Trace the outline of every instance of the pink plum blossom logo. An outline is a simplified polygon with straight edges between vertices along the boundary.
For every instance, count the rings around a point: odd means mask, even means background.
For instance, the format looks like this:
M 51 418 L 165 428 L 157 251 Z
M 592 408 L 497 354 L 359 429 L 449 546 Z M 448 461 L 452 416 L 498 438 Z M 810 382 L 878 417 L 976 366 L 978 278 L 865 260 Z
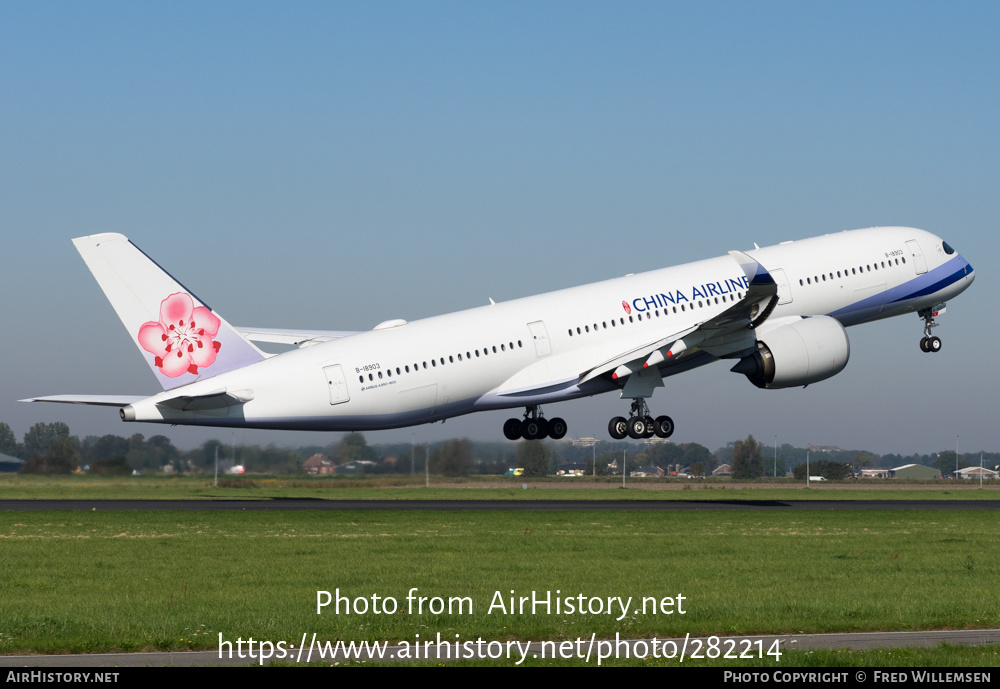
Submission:
M 165 376 L 175 378 L 185 373 L 198 374 L 200 368 L 211 366 L 215 361 L 222 344 L 214 340 L 222 321 L 204 306 L 195 307 L 191 296 L 185 293 L 173 293 L 161 302 L 159 322 L 148 322 L 142 325 L 138 334 L 138 342 L 143 349 L 155 355 L 154 363 Z

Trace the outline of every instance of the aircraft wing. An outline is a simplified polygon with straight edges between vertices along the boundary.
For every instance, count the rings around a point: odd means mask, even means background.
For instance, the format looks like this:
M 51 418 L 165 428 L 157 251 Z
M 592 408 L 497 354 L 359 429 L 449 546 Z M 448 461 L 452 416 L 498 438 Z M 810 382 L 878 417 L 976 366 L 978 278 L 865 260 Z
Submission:
M 767 319 L 777 304 L 777 285 L 769 273 L 755 260 L 742 252 L 730 251 L 730 255 L 739 263 L 748 279 L 749 287 L 741 300 L 705 321 L 638 346 L 612 359 L 598 364 L 581 375 L 581 384 L 612 371 L 612 379 L 619 379 L 660 363 L 695 347 L 717 356 L 736 353 L 752 347 L 756 340 L 753 330 Z
M 330 331 L 258 328 L 233 326 L 242 336 L 251 341 L 295 345 L 301 348 L 357 334 L 358 331 Z
M 621 339 L 605 343 L 592 350 L 576 350 L 563 357 L 557 356 L 540 360 L 509 379 L 493 393 L 501 397 L 519 396 L 540 390 L 579 386 L 607 374 L 616 381 L 628 379 L 635 373 L 645 380 L 642 385 L 662 386 L 658 365 L 667 360 L 700 349 L 717 357 L 734 356 L 752 349 L 756 344 L 755 328 L 767 319 L 777 304 L 777 285 L 769 273 L 753 258 L 742 252 L 729 252 L 744 271 L 748 281 L 748 287 L 742 299 L 702 322 L 680 324 L 671 316 L 669 329 L 665 328 L 643 334 L 642 339 Z

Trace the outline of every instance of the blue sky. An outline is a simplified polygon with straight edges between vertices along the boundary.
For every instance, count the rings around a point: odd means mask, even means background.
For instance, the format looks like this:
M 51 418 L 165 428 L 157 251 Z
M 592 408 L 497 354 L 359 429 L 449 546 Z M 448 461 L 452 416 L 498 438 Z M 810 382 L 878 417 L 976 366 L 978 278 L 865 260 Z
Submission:
M 5 249 L 0 255 L 0 282 L 5 298 L 0 416 L 20 435 L 35 421 L 64 420 L 76 434 L 163 433 L 157 425 L 121 425 L 114 410 L 19 404 L 17 398 L 56 393 L 154 393 L 157 385 L 69 241 L 73 236 L 122 231 L 234 324 L 363 330 L 389 318 L 411 319 L 722 254 L 726 251 L 872 225 L 912 225 L 943 236 L 977 268 L 977 281 L 942 317 L 943 352 L 933 357 L 919 352 L 920 320 L 915 316 L 851 328 L 852 358 L 843 374 L 805 390 L 759 391 L 721 364 L 670 379 L 650 405 L 678 422 L 677 440 L 715 447 L 750 433 L 767 442 L 817 443 L 903 453 L 954 449 L 1000 449 L 994 416 L 998 226 L 1000 6 L 995 3 L 568 2 L 562 3 L 41 3 L 0 4 L 0 211 Z M 500 439 L 501 411 L 410 430 L 367 434 L 371 442 L 463 436 Z M 615 395 L 547 408 L 568 420 L 571 435 L 606 435 L 607 419 L 627 409 Z M 334 440 L 332 435 L 246 432 L 239 439 L 283 445 Z M 168 434 L 183 447 L 232 432 L 173 429 Z

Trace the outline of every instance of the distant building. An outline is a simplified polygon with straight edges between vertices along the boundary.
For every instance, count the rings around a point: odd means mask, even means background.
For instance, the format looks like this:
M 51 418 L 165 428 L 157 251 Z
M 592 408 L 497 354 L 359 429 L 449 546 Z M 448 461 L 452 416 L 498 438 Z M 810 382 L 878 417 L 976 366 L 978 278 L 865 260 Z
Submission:
M 592 437 L 583 437 L 571 441 L 572 445 L 576 447 L 591 447 L 597 444 L 598 440 Z
M 339 475 L 352 475 L 361 473 L 365 473 L 374 469 L 377 467 L 376 463 L 368 460 L 357 460 L 336 466 L 335 473 Z
M 994 471 L 989 469 L 977 467 L 967 467 L 951 473 L 953 478 L 970 479 L 979 479 L 981 474 L 983 479 L 995 479 L 1000 478 L 1000 472 Z
M 25 462 L 24 460 L 0 453 L 0 472 L 18 472 Z
M 586 465 L 581 463 L 568 463 L 559 465 L 556 472 L 556 476 L 582 476 L 586 475 Z
M 317 453 L 308 458 L 303 464 L 303 469 L 307 474 L 318 475 L 333 474 L 335 469 L 335 464 L 323 454 Z
M 712 476 L 732 476 L 732 469 L 731 465 L 727 464 L 723 464 L 717 468 L 712 472 Z
M 659 467 L 648 465 L 629 472 L 631 477 L 664 477 L 664 471 Z
M 825 453 L 838 452 L 846 452 L 846 450 L 837 446 L 831 446 L 809 445 L 808 449 L 813 452 L 821 452 Z
M 896 468 L 890 469 L 890 476 L 894 478 L 920 479 L 937 478 L 941 475 L 939 469 L 918 464 L 908 464 Z
M 890 469 L 861 469 L 858 475 L 860 479 L 886 479 L 890 477 Z

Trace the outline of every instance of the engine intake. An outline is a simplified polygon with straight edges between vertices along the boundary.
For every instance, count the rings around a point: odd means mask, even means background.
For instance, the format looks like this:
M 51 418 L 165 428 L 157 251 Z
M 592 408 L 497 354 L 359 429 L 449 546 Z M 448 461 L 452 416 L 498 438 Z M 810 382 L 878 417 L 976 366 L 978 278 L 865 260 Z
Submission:
M 843 326 L 836 319 L 826 316 L 814 316 L 777 328 L 757 340 L 757 351 L 739 361 L 731 370 L 745 375 L 758 388 L 774 389 L 803 386 L 829 378 L 843 370 L 849 360 L 850 348 L 848 336 Z

